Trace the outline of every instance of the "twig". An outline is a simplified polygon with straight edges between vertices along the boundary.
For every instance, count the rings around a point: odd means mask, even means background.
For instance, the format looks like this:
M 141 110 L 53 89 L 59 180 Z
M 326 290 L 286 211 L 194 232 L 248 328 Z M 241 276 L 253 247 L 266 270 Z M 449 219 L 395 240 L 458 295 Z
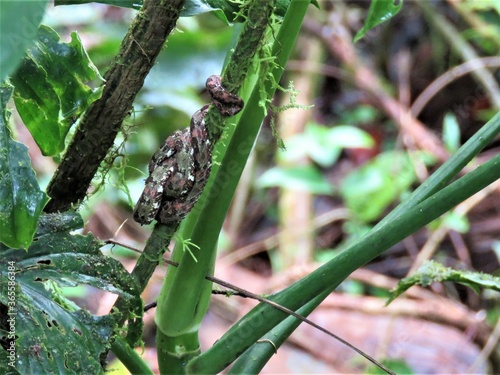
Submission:
M 341 19 L 334 24 L 324 27 L 318 23 L 313 21 L 304 22 L 305 28 L 323 41 L 333 55 L 337 57 L 348 69 L 352 77 L 352 79 L 359 88 L 368 94 L 372 102 L 382 108 L 385 112 L 403 131 L 403 135 L 411 138 L 413 143 L 435 155 L 440 160 L 444 162 L 449 156 L 438 137 L 427 129 L 421 122 L 411 115 L 410 110 L 385 91 L 383 84 L 370 68 L 364 64 L 357 54 L 351 41 L 352 37 L 345 26 L 341 24 Z
M 500 67 L 500 57 L 483 57 L 470 60 L 449 70 L 437 78 L 421 92 L 412 105 L 410 109 L 411 113 L 414 117 L 418 117 L 418 116 L 425 106 L 440 90 L 453 81 L 462 76 L 482 67 Z
M 475 77 L 484 87 L 487 91 L 488 95 L 495 107 L 500 108 L 500 88 L 494 76 L 485 68 L 472 46 L 463 39 L 458 31 L 449 21 L 426 2 L 424 1 L 418 1 L 414 3 L 421 8 L 435 27 L 440 31 L 451 44 L 452 48 L 467 61 L 472 61 L 476 65 L 474 70 L 472 72 Z
M 249 297 L 257 300 L 296 318 L 305 323 L 315 328 L 340 342 L 356 352 L 386 372 L 386 373 L 395 375 L 395 373 L 393 372 L 384 365 L 345 340 L 322 327 L 292 310 L 289 309 L 277 303 L 241 288 L 214 277 L 206 276 L 207 279 L 211 281 L 227 288 L 232 289 Z
M 475 373 L 483 362 L 485 362 L 488 357 L 492 354 L 497 346 L 500 339 L 500 319 L 498 319 L 494 329 L 483 348 L 473 363 L 468 370 L 467 373 Z

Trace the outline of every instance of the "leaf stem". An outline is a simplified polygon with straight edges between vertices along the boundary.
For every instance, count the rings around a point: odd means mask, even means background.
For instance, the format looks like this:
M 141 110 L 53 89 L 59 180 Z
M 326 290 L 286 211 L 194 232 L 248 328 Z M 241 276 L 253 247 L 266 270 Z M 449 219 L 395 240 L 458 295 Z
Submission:
M 136 351 L 127 344 L 125 340 L 121 337 L 117 336 L 113 344 L 113 352 L 119 359 L 127 369 L 133 375 L 153 375 L 153 373 L 147 364 Z

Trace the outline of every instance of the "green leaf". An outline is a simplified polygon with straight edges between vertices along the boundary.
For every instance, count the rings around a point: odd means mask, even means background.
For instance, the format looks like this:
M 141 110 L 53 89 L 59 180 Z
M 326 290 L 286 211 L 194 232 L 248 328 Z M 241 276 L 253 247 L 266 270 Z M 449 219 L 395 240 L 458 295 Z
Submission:
M 304 133 L 299 134 L 286 141 L 287 147 L 286 151 L 278 154 L 279 159 L 289 162 L 293 162 L 309 157 L 321 166 L 325 168 L 334 164 L 340 155 L 343 148 L 354 148 L 358 147 L 365 148 L 373 148 L 374 142 L 368 133 L 353 126 L 343 125 L 330 128 L 312 122 L 307 124 Z
M 14 366 L 13 357 L 10 357 L 8 352 L 4 350 L 0 350 L 0 373 L 3 374 L 13 375 L 17 375 L 20 373 L 12 366 Z M 2 335 L 2 331 L 0 329 L 0 335 Z
M 48 199 L 46 195 L 40 189 L 31 165 L 27 147 L 20 143 L 14 141 L 11 137 L 7 126 L 10 113 L 6 107 L 7 103 L 13 93 L 13 86 L 3 84 L 0 88 L 0 205 L 0 242 L 14 248 L 27 248 L 31 243 L 36 229 L 38 218 Z
M 236 18 L 236 16 L 240 10 L 240 3 L 235 1 L 221 0 L 186 0 L 180 15 L 182 17 L 187 17 L 196 16 L 203 13 L 214 12 L 215 16 L 228 25 L 233 22 L 242 22 L 246 21 L 242 17 Z M 89 3 L 94 2 L 135 9 L 141 9 L 144 0 L 100 0 L 96 1 L 90 0 L 55 0 L 55 5 L 72 5 Z M 277 0 L 274 13 L 280 17 L 284 16 L 291 0 Z M 318 0 L 311 0 L 310 3 L 319 8 Z
M 280 187 L 293 190 L 299 190 L 308 191 L 314 194 L 333 194 L 332 184 L 328 183 L 319 171 L 312 166 L 298 166 L 286 168 L 276 167 L 265 172 L 259 179 L 257 183 L 258 187 Z
M 77 34 L 73 32 L 69 43 L 62 43 L 58 34 L 48 26 L 41 26 L 38 31 L 38 39 L 34 46 L 29 50 L 20 67 L 10 79 L 15 86 L 14 100 L 19 113 L 25 124 L 30 131 L 43 154 L 51 156 L 57 155 L 64 150 L 64 140 L 71 126 L 90 104 L 101 96 L 102 86 L 93 90 L 85 83 L 95 79 L 103 80 L 99 73 L 90 60 Z
M 403 4 L 403 0 L 372 0 L 368 14 L 363 27 L 357 33 L 354 38 L 354 42 L 358 41 L 365 36 L 366 33 L 376 26 L 388 20 L 396 15 L 401 9 Z M 395 5 L 398 1 L 399 5 Z
M 379 111 L 372 106 L 368 105 L 360 105 L 352 109 L 347 111 L 343 111 L 340 115 L 339 122 L 346 124 L 371 124 L 379 122 L 378 118 L 379 116 Z
M 477 293 L 480 287 L 482 287 L 500 292 L 500 278 L 487 274 L 463 270 L 456 270 L 444 266 L 434 261 L 428 261 L 419 268 L 415 274 L 400 281 L 395 289 L 391 291 L 391 296 L 387 302 L 387 305 L 409 288 L 414 285 L 420 285 L 425 287 L 430 285 L 434 282 L 450 281 L 462 284 L 471 288 Z
M 339 125 L 341 126 L 336 126 L 329 130 L 327 137 L 328 140 L 331 145 L 344 148 L 372 148 L 374 145 L 374 141 L 372 137 L 366 132 L 354 126 L 344 125 Z
M 460 129 L 456 118 L 453 114 L 449 113 L 445 117 L 443 123 L 443 142 L 445 147 L 448 152 L 453 153 L 457 151 L 460 146 Z
M 3 83 L 7 77 L 18 67 L 27 48 L 31 46 L 37 37 L 37 33 L 38 27 L 44 15 L 48 0 L 36 0 L 32 1 L 1 1 L 0 6 L 0 82 Z
M 142 302 L 133 279 L 118 261 L 104 256 L 99 250 L 100 244 L 92 235 L 83 236 L 70 234 L 68 228 L 82 221 L 78 214 L 73 214 L 73 219 L 53 213 L 45 217 L 38 230 L 36 240 L 27 252 L 0 247 L 0 309 L 3 313 L 0 319 L 0 336 L 7 334 L 6 341 L 11 341 L 8 335 L 15 330 L 15 338 L 16 352 L 15 367 L 21 374 L 70 373 L 95 374 L 103 373 L 100 361 L 100 355 L 109 348 L 109 340 L 115 329 L 120 313 L 98 317 L 78 308 L 73 302 L 66 299 L 61 293 L 60 288 L 64 286 L 89 285 L 119 295 L 128 302 L 129 310 L 141 316 Z M 0 357 L 3 357 L 4 348 L 0 346 Z
M 293 148 L 296 151 L 303 152 L 322 167 L 326 168 L 332 166 L 338 159 L 343 148 L 337 144 L 332 143 L 333 138 L 329 136 L 332 130 L 334 130 L 321 125 L 313 123 L 309 123 L 306 128 L 304 133 L 295 144 L 290 144 L 289 150 Z
M 374 220 L 380 216 L 390 203 L 399 198 L 403 192 L 407 190 L 416 179 L 413 167 L 408 155 L 397 151 L 382 153 L 367 163 L 347 175 L 342 182 L 340 191 L 346 205 L 359 220 L 368 222 Z
M 55 0 L 54 3 L 55 6 L 68 5 L 74 5 L 90 3 L 96 2 L 99 3 L 111 5 L 127 8 L 136 9 L 141 9 L 143 1 L 141 0 L 100 0 L 96 1 L 92 0 Z

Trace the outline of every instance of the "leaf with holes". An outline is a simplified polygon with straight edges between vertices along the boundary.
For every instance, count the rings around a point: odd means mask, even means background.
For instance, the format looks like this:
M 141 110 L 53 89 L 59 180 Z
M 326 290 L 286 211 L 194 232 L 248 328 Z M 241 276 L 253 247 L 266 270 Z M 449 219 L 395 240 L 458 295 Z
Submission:
M 44 155 L 53 156 L 63 151 L 65 146 L 65 138 L 71 126 L 93 101 L 97 100 L 102 95 L 102 86 L 96 89 L 89 87 L 87 83 L 93 80 L 103 81 L 98 71 L 89 58 L 76 32 L 71 33 L 71 40 L 68 44 L 61 42 L 58 33 L 46 26 L 41 26 L 38 31 L 38 39 L 33 47 L 29 49 L 19 68 L 11 78 L 15 88 L 14 98 L 17 110 Z
M 78 214 L 62 216 L 57 214 L 43 216 L 33 243 L 27 252 L 0 246 L 0 359 L 10 355 L 11 342 L 15 343 L 16 355 L 13 360 L 15 369 L 22 374 L 61 373 L 78 373 L 91 374 L 104 373 L 100 361 L 100 355 L 109 348 L 109 341 L 116 328 L 117 322 L 125 312 L 127 318 L 137 323 L 140 319 L 131 319 L 142 315 L 142 303 L 139 292 L 133 279 L 118 261 L 103 255 L 100 251 L 100 243 L 90 235 L 71 234 L 70 230 L 82 225 L 82 221 Z M 80 284 L 89 285 L 118 295 L 127 301 L 127 311 L 118 312 L 100 317 L 94 316 L 65 297 L 61 292 L 61 286 L 75 286 Z
M 14 248 L 26 248 L 31 244 L 40 213 L 47 201 L 47 196 L 41 191 L 32 168 L 27 147 L 20 143 L 14 141 L 10 136 L 7 124 L 10 113 L 6 107 L 7 103 L 11 96 L 13 90 L 12 86 L 6 84 L 0 87 L 0 242 Z

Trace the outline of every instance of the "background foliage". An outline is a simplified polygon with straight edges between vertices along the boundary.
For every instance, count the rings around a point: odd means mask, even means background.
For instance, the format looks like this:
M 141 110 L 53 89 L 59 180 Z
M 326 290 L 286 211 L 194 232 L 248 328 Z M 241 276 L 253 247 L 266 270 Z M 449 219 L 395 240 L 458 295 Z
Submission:
M 433 10 L 419 3 L 407 3 L 391 23 L 380 26 L 359 40 L 357 30 L 377 24 L 377 8 L 348 2 L 323 2 L 320 10 L 310 7 L 292 59 L 281 83 L 286 88 L 290 79 L 301 93 L 295 100 L 302 105 L 315 105 L 309 109 L 291 109 L 265 121 L 238 188 L 219 240 L 219 258 L 216 275 L 259 293 L 268 293 L 282 289 L 357 242 L 400 201 L 405 199 L 499 109 L 498 68 L 499 9 L 494 2 L 461 1 L 454 4 L 440 3 Z M 190 116 L 208 100 L 201 91 L 205 78 L 220 71 L 239 24 L 228 28 L 227 21 L 235 21 L 230 10 L 181 19 L 136 99 L 133 110 L 115 143 L 112 171 L 96 175 L 96 183 L 105 181 L 79 210 L 85 221 L 85 235 L 68 235 L 68 225 L 52 224 L 55 230 L 35 229 L 36 220 L 47 200 L 43 190 L 58 163 L 70 125 L 89 105 L 83 98 L 100 96 L 99 81 L 114 57 L 136 11 L 99 4 L 73 6 L 48 8 L 43 23 L 57 30 L 61 40 L 47 28 L 35 31 L 45 9 L 45 2 L 26 2 L 31 9 L 2 4 L 2 56 L 2 79 L 11 75 L 16 110 L 10 118 L 5 108 L 13 108 L 11 87 L 2 87 L 1 161 L 3 186 L 19 186 L 8 199 L 2 199 L 1 241 L 11 248 L 27 248 L 34 236 L 36 243 L 28 252 L 2 248 L 2 266 L 12 259 L 20 264 L 18 278 L 26 295 L 40 295 L 40 307 L 18 303 L 25 313 L 20 322 L 35 311 L 39 324 L 68 320 L 77 332 L 100 336 L 84 364 L 69 357 L 71 344 L 62 363 L 53 362 L 55 372 L 71 363 L 71 369 L 95 371 L 100 365 L 95 355 L 103 350 L 119 316 L 91 317 L 70 300 L 99 316 L 110 312 L 109 292 L 126 298 L 131 318 L 143 308 L 127 271 L 111 258 L 101 256 L 99 240 L 111 238 L 141 248 L 149 233 L 128 220 L 133 205 L 142 190 L 147 161 L 167 136 L 188 124 Z M 381 307 L 395 281 L 415 271 L 426 259 L 433 258 L 450 267 L 498 274 L 499 192 L 497 183 L 384 253 L 343 284 L 313 314 L 328 327 L 369 352 L 397 360 L 390 368 L 404 368 L 405 372 L 486 370 L 488 355 L 493 369 L 498 369 L 498 349 L 486 345 L 498 325 L 498 295 L 487 291 L 476 294 L 458 284 L 433 284 L 430 295 L 419 288 L 397 306 L 398 298 L 387 310 L 369 305 L 377 298 Z M 274 360 L 281 372 L 285 367 L 283 356 L 291 356 L 295 369 L 300 358 L 307 358 L 304 372 L 358 371 L 366 367 L 346 353 L 340 361 L 324 353 L 341 351 L 330 341 L 315 347 L 323 339 L 302 327 L 290 340 L 296 347 L 283 346 Z M 214 298 L 201 335 L 202 347 L 207 348 L 250 306 L 234 298 Z M 57 61 L 57 54 L 75 54 L 83 65 L 51 66 L 65 83 L 29 77 L 13 61 L 28 46 L 45 58 Z M 69 334 L 53 327 L 54 337 L 20 330 L 25 355 L 32 359 L 23 370 L 36 369 L 40 347 Z M 448 351 L 460 353 L 446 364 L 433 357 L 423 363 L 420 350 L 404 355 L 406 347 L 440 348 L 443 342 L 458 344 Z M 43 105 L 23 102 L 22 90 L 31 90 L 29 82 L 35 82 L 47 92 Z M 164 269 L 160 267 L 142 298 L 148 302 L 156 299 Z M 136 257 L 122 247 L 107 252 L 128 268 Z M 498 136 L 476 160 L 478 165 L 498 155 Z M 434 89 L 431 84 L 439 77 L 444 77 L 459 65 L 466 71 Z M 387 327 L 386 333 L 399 327 L 412 335 L 383 338 L 373 327 Z M 8 12 L 31 12 L 29 27 L 6 17 Z M 153 347 L 153 321 L 146 315 L 145 348 Z M 289 93 L 282 91 L 273 99 L 275 108 L 289 105 Z M 35 129 L 41 118 L 52 118 L 53 128 Z M 473 284 L 498 288 L 497 281 L 479 281 L 472 275 Z M 5 125 L 11 121 L 14 138 L 29 146 L 29 150 L 11 139 Z M 438 305 L 437 313 L 424 312 L 421 306 L 431 302 Z M 488 68 L 465 65 L 481 57 Z M 472 340 L 464 334 L 472 324 L 478 329 Z M 385 11 L 394 15 L 399 8 L 386 1 Z M 342 312 L 329 311 L 328 302 L 342 306 Z M 35 51 L 23 64 L 38 64 Z M 401 289 L 430 277 L 424 273 Z M 417 112 L 415 103 L 426 98 L 426 104 Z M 18 172 L 31 163 L 36 171 Z M 14 49 L 10 35 L 22 41 Z M 2 267 L 2 285 L 7 285 L 7 276 Z M 491 79 L 487 86 L 481 78 L 481 72 Z M 81 262 L 93 265 L 82 273 Z M 395 314 L 392 330 L 386 321 Z M 352 336 L 353 327 L 359 327 L 361 334 Z M 19 38 L 28 29 L 32 38 Z M 47 108 L 51 110 L 22 110 L 31 107 Z M 71 230 L 83 227 L 79 217 L 77 223 Z M 37 145 L 23 128 L 29 128 Z M 286 151 L 277 146 L 283 139 Z

